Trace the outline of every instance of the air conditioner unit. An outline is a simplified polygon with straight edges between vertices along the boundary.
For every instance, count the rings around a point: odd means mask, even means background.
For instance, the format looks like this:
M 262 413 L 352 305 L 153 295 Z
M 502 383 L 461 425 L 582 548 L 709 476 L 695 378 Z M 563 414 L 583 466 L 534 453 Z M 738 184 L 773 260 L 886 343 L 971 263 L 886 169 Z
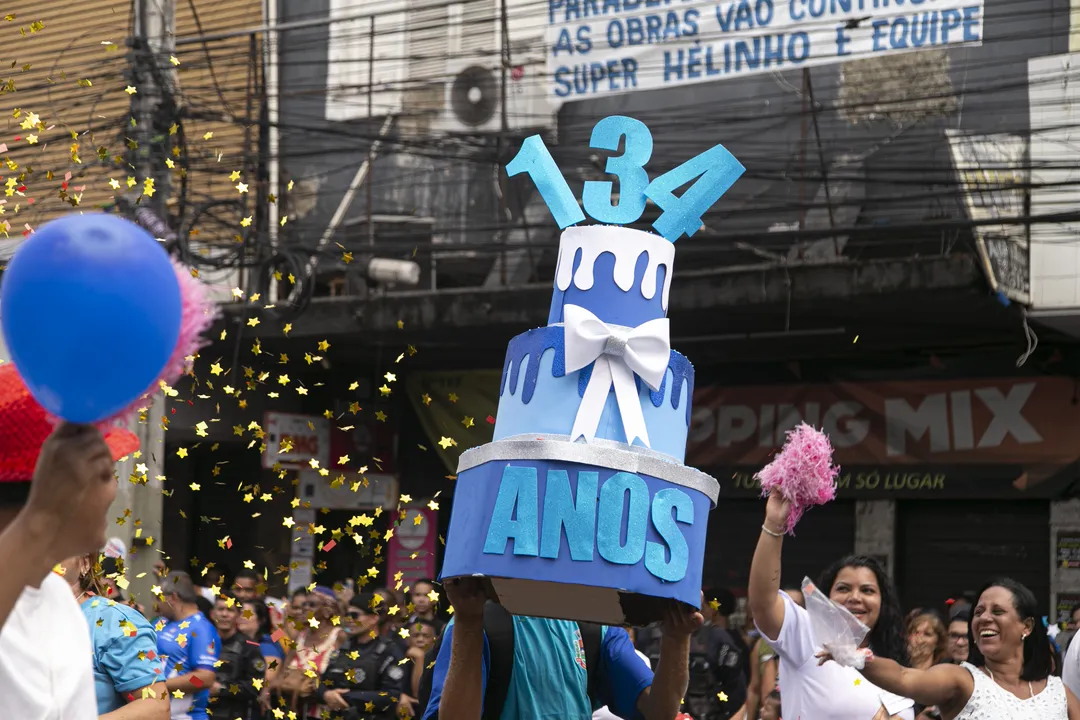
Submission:
M 444 106 L 432 129 L 452 133 L 500 133 L 503 129 L 503 74 L 497 61 L 462 58 L 448 64 L 450 79 L 446 82 Z M 533 59 L 517 62 L 506 72 L 505 113 L 506 130 L 511 132 L 552 127 L 554 120 L 554 106 L 548 101 L 544 62 Z
M 446 5 L 444 45 L 447 59 L 439 74 L 444 81 L 442 100 L 430 127 L 435 132 L 460 133 L 500 133 L 503 129 L 504 114 L 507 131 L 516 132 L 553 127 L 555 107 L 549 100 L 546 79 L 546 38 L 536 30 L 545 24 L 544 8 L 534 3 L 526 5 L 527 0 L 467 0 Z M 510 63 L 505 72 L 505 91 L 503 87 L 501 14 L 504 1 L 512 22 L 507 23 Z

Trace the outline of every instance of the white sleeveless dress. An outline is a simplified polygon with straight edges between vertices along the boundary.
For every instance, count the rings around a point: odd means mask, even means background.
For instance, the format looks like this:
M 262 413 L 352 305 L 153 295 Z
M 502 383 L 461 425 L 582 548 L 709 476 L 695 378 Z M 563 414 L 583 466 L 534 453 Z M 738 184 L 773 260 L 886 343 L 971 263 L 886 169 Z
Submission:
M 995 683 L 986 673 L 966 662 L 961 665 L 972 674 L 974 681 L 974 689 L 970 698 L 955 720 L 1068 720 L 1067 700 L 1064 686 L 1060 678 L 1052 676 L 1048 677 L 1046 688 L 1033 697 L 1025 699 L 1018 698 Z

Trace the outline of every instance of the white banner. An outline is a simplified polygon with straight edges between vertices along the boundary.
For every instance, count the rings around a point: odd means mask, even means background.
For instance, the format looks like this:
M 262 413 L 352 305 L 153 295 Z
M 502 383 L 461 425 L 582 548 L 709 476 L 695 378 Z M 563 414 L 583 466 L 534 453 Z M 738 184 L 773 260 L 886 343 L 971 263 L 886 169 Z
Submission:
M 976 0 L 712 0 L 548 0 L 548 75 L 551 80 L 549 96 L 555 104 L 598 96 L 662 88 L 948 46 L 981 45 L 983 34 L 983 1 Z
M 330 423 L 325 417 L 276 412 L 268 412 L 265 416 L 264 428 L 266 449 L 263 455 L 263 468 L 280 468 L 304 470 L 315 468 L 330 468 Z M 312 465 L 312 459 L 316 464 Z

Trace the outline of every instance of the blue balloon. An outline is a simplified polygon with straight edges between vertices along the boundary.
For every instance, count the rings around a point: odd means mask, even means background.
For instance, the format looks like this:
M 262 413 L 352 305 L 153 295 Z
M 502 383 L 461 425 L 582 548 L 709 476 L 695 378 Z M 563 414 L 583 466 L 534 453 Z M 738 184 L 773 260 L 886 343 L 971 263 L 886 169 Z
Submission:
M 0 322 L 12 358 L 30 392 L 49 412 L 73 423 L 94 423 L 118 414 L 142 396 L 163 371 L 178 342 L 183 303 L 178 280 L 167 252 L 149 233 L 133 223 L 109 214 L 70 215 L 42 226 L 22 244 L 5 270 L 0 288 Z

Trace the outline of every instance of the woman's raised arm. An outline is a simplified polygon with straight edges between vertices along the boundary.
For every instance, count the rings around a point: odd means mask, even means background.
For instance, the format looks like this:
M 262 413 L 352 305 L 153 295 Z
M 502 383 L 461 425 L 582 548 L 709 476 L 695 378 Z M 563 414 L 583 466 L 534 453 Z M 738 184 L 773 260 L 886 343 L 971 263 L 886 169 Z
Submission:
M 785 610 L 784 602 L 780 595 L 781 555 L 784 533 L 791 504 L 776 491 L 768 497 L 765 518 L 751 565 L 748 592 L 748 602 L 756 624 L 768 640 L 776 640 L 783 625 Z

